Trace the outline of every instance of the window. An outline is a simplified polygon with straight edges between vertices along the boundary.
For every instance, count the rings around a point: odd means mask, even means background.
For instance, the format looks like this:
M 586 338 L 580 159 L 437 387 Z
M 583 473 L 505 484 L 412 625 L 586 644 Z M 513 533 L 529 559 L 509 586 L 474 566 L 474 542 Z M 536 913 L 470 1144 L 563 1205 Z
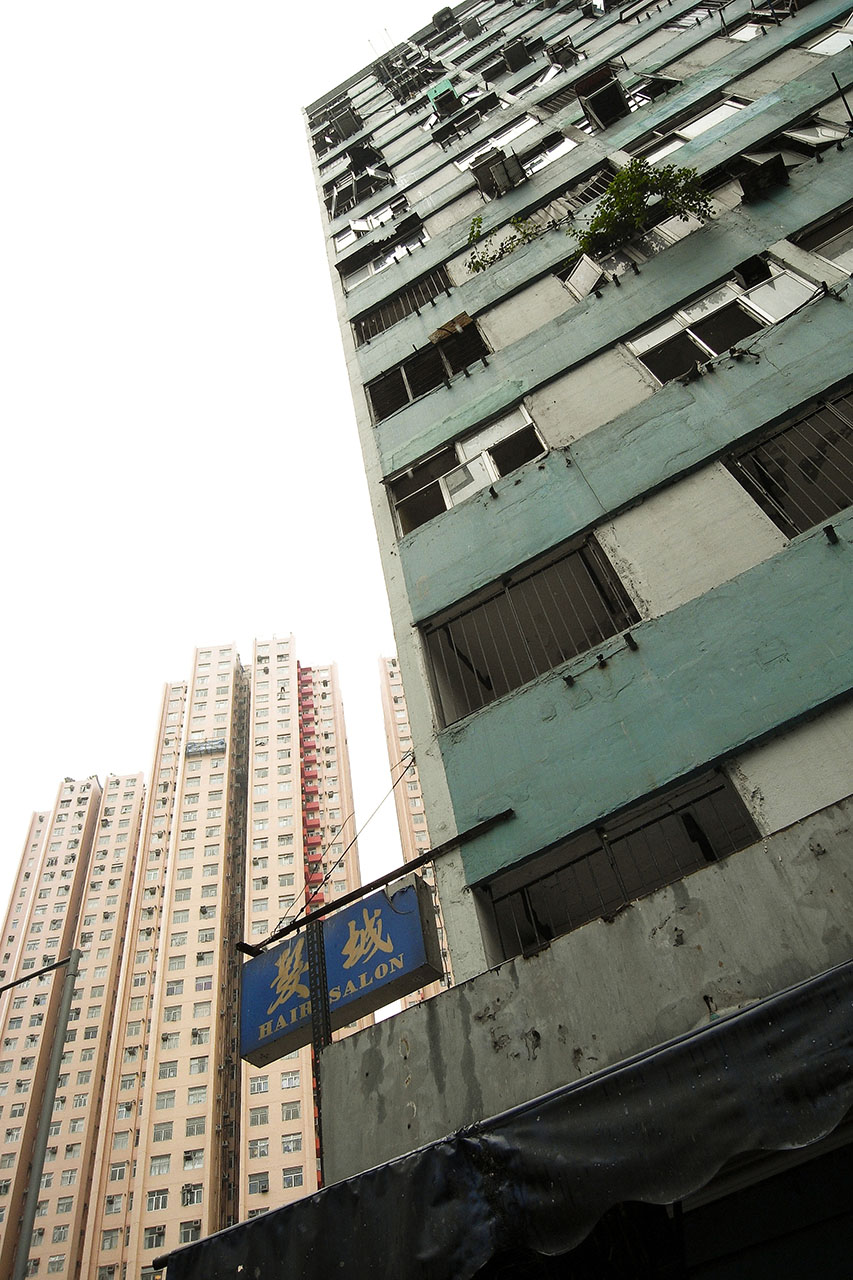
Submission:
M 297 1069 L 296 1071 L 286 1071 L 281 1073 L 281 1088 L 295 1088 L 300 1086 L 300 1073 Z
M 203 1199 L 203 1184 L 185 1184 L 182 1188 L 181 1200 L 182 1206 L 201 1204 Z
M 179 1243 L 183 1244 L 193 1242 L 199 1240 L 201 1236 L 201 1224 L 199 1220 L 181 1222 L 179 1226 Z
M 466 499 L 545 451 L 545 446 L 525 410 L 520 408 L 464 439 L 443 448 L 388 484 L 400 531 L 404 535 Z
M 154 1142 L 167 1141 L 171 1141 L 173 1134 L 173 1122 L 161 1122 L 154 1125 L 152 1138 Z
M 853 391 L 820 402 L 797 420 L 776 430 L 727 460 L 728 468 L 753 499 L 786 536 L 792 537 L 827 519 L 853 502 Z
M 255 1194 L 267 1193 L 269 1190 L 269 1176 L 267 1172 L 250 1174 L 248 1181 L 248 1192 L 250 1195 Z
M 831 28 L 815 43 L 808 46 L 811 52 L 827 56 L 847 50 L 853 45 L 853 17 L 849 17 L 842 25 Z
M 204 1136 L 206 1129 L 206 1120 L 205 1116 L 192 1117 L 187 1118 L 185 1128 L 185 1136 Z
M 652 163 L 672 153 L 689 141 L 733 116 L 749 103 L 745 99 L 732 97 L 685 121 L 680 125 L 666 132 L 656 131 L 639 147 L 632 152 Z
M 816 252 L 849 273 L 853 275 L 853 206 L 852 204 L 814 227 L 796 237 L 796 242 L 801 248 Z
M 291 1121 L 301 1119 L 301 1102 L 295 1102 L 281 1103 L 281 1117 L 282 1121 Z
M 102 1230 L 102 1236 L 101 1249 L 107 1251 L 117 1248 L 119 1245 L 120 1231 L 116 1228 L 111 1229 Z
M 250 1159 L 259 1158 L 266 1158 L 269 1154 L 269 1138 L 264 1138 L 250 1139 L 248 1145 L 248 1154 Z
M 73 1197 L 69 1196 L 62 1196 L 57 1198 L 56 1209 L 57 1213 L 71 1213 L 73 1208 Z
M 753 843 L 760 836 L 736 790 L 724 774 L 715 772 L 673 788 L 664 796 L 636 805 L 627 813 L 601 824 L 598 829 L 573 837 L 521 867 L 497 876 L 485 887 L 484 900 L 490 901 L 504 959 L 531 951 L 593 919 L 612 917 L 621 907 Z
M 65 1254 L 58 1255 L 50 1255 L 48 1259 L 47 1270 L 48 1273 L 56 1273 L 63 1272 L 65 1268 Z
M 168 1174 L 170 1171 L 170 1155 L 163 1155 L 161 1156 L 154 1156 L 150 1157 L 149 1171 L 151 1176 L 159 1176 Z
M 250 1078 L 249 1089 L 249 1094 L 258 1094 L 268 1092 L 269 1088 L 269 1076 L 258 1076 Z
M 366 390 L 374 421 L 378 423 L 406 405 L 442 385 L 446 385 L 451 377 L 488 355 L 488 349 L 476 325 L 466 314 L 462 313 L 433 334 L 429 345 L 415 352 L 400 365 L 368 383 Z
M 147 1250 L 161 1248 L 165 1245 L 165 1226 L 150 1226 L 144 1228 L 143 1239 L 143 1249 Z
M 475 167 L 478 161 L 484 159 L 491 151 L 503 149 L 511 144 L 515 139 L 536 126 L 539 122 L 537 118 L 531 115 L 523 115 L 502 130 L 495 133 L 462 156 L 454 160 L 455 167 L 461 172 L 466 172 Z
M 153 1190 L 147 1192 L 147 1210 L 152 1211 L 165 1210 L 168 1206 L 168 1190 Z
M 299 1131 L 294 1133 L 282 1134 L 281 1143 L 282 1154 L 290 1154 L 302 1151 L 302 1135 Z
M 357 345 L 362 345 L 445 293 L 449 295 L 452 284 L 444 266 L 438 266 L 414 283 L 403 288 L 387 301 L 373 308 L 355 320 L 353 326 Z M 386 256 L 388 266 L 399 254 L 399 247 Z
M 190 1057 L 189 1070 L 191 1074 L 199 1074 L 206 1073 L 208 1069 L 208 1056 Z
M 590 536 L 572 549 L 551 554 L 511 575 L 426 625 L 424 634 L 436 701 L 445 724 L 449 724 L 481 708 L 546 671 L 591 648 L 640 619 L 636 609 L 596 540 Z
M 346 156 L 349 164 L 345 174 L 324 185 L 324 201 L 330 220 L 334 220 L 350 210 L 366 198 L 393 182 L 393 177 L 387 169 L 380 153 L 365 143 Z
M 303 1166 L 291 1166 L 282 1168 L 282 1184 L 284 1189 L 303 1187 Z
M 670 319 L 631 341 L 628 346 L 661 383 L 692 374 L 699 365 L 729 350 L 760 330 L 785 318 L 816 295 L 815 286 L 791 272 L 759 259 L 749 259 L 748 266 L 763 278 L 747 289 L 735 278 L 674 313 Z
M 192 1149 L 184 1151 L 183 1156 L 183 1168 L 187 1170 L 204 1167 L 204 1149 Z
M 194 1086 L 187 1089 L 187 1101 L 188 1105 L 198 1105 L 205 1104 L 207 1100 L 207 1086 Z
M 158 1078 L 163 1079 L 173 1078 L 177 1077 L 178 1071 L 178 1067 L 177 1060 L 169 1060 L 160 1063 L 158 1069 Z
M 259 1107 L 253 1107 L 249 1109 L 249 1123 L 250 1127 L 259 1127 L 269 1124 L 269 1106 L 261 1106 Z
M 155 1109 L 159 1110 L 166 1109 L 172 1109 L 175 1105 L 175 1090 L 169 1090 L 167 1091 L 161 1091 L 156 1094 L 155 1101 Z

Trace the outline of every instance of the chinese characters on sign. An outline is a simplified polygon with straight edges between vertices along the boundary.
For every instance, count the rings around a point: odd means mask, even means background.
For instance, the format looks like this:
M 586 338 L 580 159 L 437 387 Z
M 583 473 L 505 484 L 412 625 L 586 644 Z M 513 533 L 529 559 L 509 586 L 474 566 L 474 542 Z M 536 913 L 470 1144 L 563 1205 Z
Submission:
M 337 1029 L 442 976 L 443 971 L 430 889 L 418 876 L 410 876 L 394 892 L 381 891 L 328 917 L 322 924 L 332 1029 Z M 242 969 L 241 1055 L 255 1066 L 263 1065 L 311 1041 L 311 1005 L 305 932 L 296 934 L 246 963 Z

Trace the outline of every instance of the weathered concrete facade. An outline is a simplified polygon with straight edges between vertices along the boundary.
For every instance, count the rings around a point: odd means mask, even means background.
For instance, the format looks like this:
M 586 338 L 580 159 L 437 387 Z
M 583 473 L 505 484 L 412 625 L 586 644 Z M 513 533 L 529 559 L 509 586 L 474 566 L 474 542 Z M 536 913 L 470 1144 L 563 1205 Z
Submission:
M 330 1118 L 328 1169 L 330 1180 L 342 1179 L 631 1056 L 848 959 L 853 947 L 853 804 L 849 801 L 830 807 L 724 861 L 643 899 L 608 923 L 595 921 L 528 958 L 516 958 L 392 1019 L 332 1047 L 323 1058 L 323 1099 Z M 355 1107 L 371 1124 L 354 1126 L 346 1121 Z
M 460 840 L 435 865 L 457 988 L 328 1052 L 323 1064 L 329 1170 L 343 1178 L 684 1033 L 727 1008 L 755 1001 L 850 958 L 849 798 L 853 789 L 853 398 L 853 208 L 849 143 L 853 56 L 849 0 L 820 0 L 767 22 L 744 0 L 712 8 L 688 0 L 587 11 L 567 2 L 547 8 L 499 1 L 464 5 L 310 107 L 308 117 L 328 219 L 328 250 L 432 843 Z M 612 177 L 638 159 L 695 170 L 711 213 L 654 241 L 655 211 L 617 249 L 578 266 L 574 234 L 610 199 Z M 355 176 L 367 141 L 388 165 L 379 189 L 339 211 L 334 165 L 346 157 Z M 447 78 L 466 115 L 434 111 L 428 85 Z M 500 430 L 525 414 L 525 449 L 513 455 Z M 330 136 L 343 102 L 356 112 L 359 131 Z M 354 1098 L 375 1121 L 359 1134 L 346 1125 Z M 513 180 L 482 176 L 498 149 Z M 697 861 L 662 870 L 679 840 Z M 614 97 L 603 119 L 593 97 L 603 83 Z M 508 809 L 513 818 L 478 832 L 478 824 Z M 520 65 L 507 48 L 516 37 L 528 43 Z M 518 224 L 535 230 L 511 247 Z

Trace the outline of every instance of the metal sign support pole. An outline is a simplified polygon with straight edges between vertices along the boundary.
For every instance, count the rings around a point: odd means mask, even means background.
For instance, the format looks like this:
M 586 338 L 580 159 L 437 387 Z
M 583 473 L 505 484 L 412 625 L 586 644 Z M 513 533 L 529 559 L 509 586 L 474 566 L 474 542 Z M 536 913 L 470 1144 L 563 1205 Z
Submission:
M 323 1049 L 331 1042 L 330 1014 L 325 956 L 323 925 L 322 920 L 314 920 L 306 926 L 311 1003 L 314 1091 L 318 1155 L 318 1184 L 322 1185 L 323 1140 L 322 1131 L 322 1101 L 320 1071 L 320 1060 Z

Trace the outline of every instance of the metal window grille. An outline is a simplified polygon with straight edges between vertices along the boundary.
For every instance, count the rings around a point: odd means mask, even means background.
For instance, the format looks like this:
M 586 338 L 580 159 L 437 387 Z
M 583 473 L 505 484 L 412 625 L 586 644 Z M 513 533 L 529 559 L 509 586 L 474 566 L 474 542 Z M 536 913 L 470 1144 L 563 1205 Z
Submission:
M 366 390 L 375 422 L 380 422 L 407 404 L 443 384 L 447 384 L 452 376 L 488 354 L 488 349 L 475 324 L 469 322 L 440 340 L 417 351 L 399 366 L 366 385 Z
M 819 404 L 795 422 L 783 427 L 750 448 L 727 460 L 727 467 L 760 507 L 788 537 L 795 536 L 853 503 L 853 392 L 849 392 Z
M 638 805 L 620 817 L 603 823 L 599 828 L 566 841 L 522 867 L 495 878 L 483 889 L 492 906 L 501 948 L 505 958 L 532 951 L 598 917 L 608 919 L 630 903 L 752 844 L 761 837 L 734 786 L 724 774 L 714 772 L 676 787 L 663 796 Z
M 509 578 L 489 589 L 467 608 L 432 621 L 423 629 L 436 698 L 444 724 L 451 724 L 638 621 L 640 616 L 598 543 L 591 537 L 578 546 Z
M 444 266 L 439 266 L 419 280 L 400 291 L 394 297 L 355 320 L 353 324 L 357 345 L 361 345 L 388 329 L 409 315 L 418 312 L 420 308 L 431 303 L 443 293 L 450 294 L 451 282 Z

